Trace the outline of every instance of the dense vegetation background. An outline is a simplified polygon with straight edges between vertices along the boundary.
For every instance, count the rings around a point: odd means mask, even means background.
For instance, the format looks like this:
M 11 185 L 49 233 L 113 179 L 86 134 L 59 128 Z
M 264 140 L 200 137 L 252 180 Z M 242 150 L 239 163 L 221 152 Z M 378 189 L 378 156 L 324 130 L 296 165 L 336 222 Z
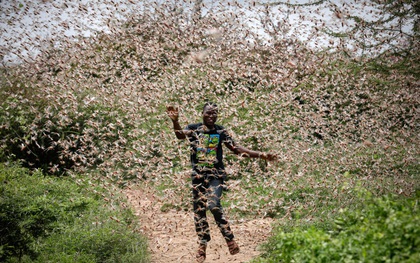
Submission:
M 1 192 L 0 209 L 1 231 L 0 258 L 8 262 L 42 262 L 46 260 L 65 262 L 146 262 L 147 256 L 144 240 L 136 232 L 136 222 L 118 195 L 118 189 L 133 183 L 147 183 L 159 190 L 168 201 L 164 208 L 189 209 L 188 146 L 174 137 L 165 110 L 167 105 L 179 106 L 182 123 L 199 121 L 202 104 L 209 99 L 219 105 L 220 123 L 228 128 L 239 143 L 251 148 L 274 152 L 280 157 L 276 163 L 245 159 L 228 154 L 229 191 L 224 205 L 234 217 L 272 217 L 278 219 L 278 227 L 258 262 L 314 262 L 335 261 L 414 262 L 420 257 L 418 232 L 419 218 L 419 104 L 418 3 L 410 1 L 387 2 L 380 5 L 396 19 L 413 19 L 413 31 L 402 44 L 375 55 L 353 54 L 345 47 L 317 50 L 310 49 L 295 37 L 274 38 L 269 44 L 244 28 L 233 16 L 200 15 L 200 1 L 196 1 L 196 11 L 188 15 L 170 5 L 163 5 L 151 12 L 137 15 L 108 34 L 64 43 L 60 48 L 49 48 L 33 61 L 16 66 L 5 66 L 1 69 L 0 124 Z M 363 32 L 379 33 L 386 21 L 372 22 L 353 17 L 346 17 L 357 23 L 354 29 L 344 34 L 328 33 L 344 41 L 362 35 L 357 41 L 364 50 L 373 50 L 393 41 L 363 47 Z M 282 28 L 266 22 L 266 32 Z M 76 250 L 80 258 L 72 258 Z

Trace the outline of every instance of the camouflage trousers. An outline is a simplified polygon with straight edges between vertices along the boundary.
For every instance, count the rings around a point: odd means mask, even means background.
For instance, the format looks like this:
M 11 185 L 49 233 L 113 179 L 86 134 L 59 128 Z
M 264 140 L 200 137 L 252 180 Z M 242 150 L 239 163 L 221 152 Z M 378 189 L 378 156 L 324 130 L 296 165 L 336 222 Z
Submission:
M 192 179 L 192 185 L 194 216 L 195 228 L 198 235 L 200 245 L 201 244 L 205 244 L 211 240 L 209 225 L 207 219 L 207 209 L 211 212 L 214 217 L 215 221 L 223 236 L 227 241 L 232 240 L 234 237 L 229 224 L 225 217 L 221 202 L 222 193 L 224 188 L 223 180 L 213 176 L 201 175 L 195 174 Z

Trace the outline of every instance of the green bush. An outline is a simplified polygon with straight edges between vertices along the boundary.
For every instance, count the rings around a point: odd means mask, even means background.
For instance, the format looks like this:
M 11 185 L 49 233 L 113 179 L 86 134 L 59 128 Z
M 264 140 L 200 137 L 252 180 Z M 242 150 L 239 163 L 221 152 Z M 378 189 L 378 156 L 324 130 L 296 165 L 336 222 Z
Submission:
M 87 182 L 81 178 L 76 180 L 69 178 L 46 177 L 38 170 L 30 174 L 28 169 L 17 167 L 10 167 L 0 163 L 0 262 L 147 262 L 148 258 L 146 241 L 138 232 L 135 218 L 130 210 L 121 208 L 121 204 L 107 195 L 103 187 L 96 186 L 91 182 Z M 106 203 L 112 201 L 112 207 Z
M 389 196 L 380 198 L 369 198 L 364 209 L 353 211 L 342 211 L 341 215 L 337 217 L 331 229 L 318 229 L 314 227 L 305 228 L 299 227 L 287 233 L 279 229 L 265 246 L 265 254 L 253 262 L 419 262 L 420 258 L 420 212 L 417 199 L 402 199 Z
M 85 103 L 85 95 L 71 103 L 65 103 L 43 100 L 39 94 L 26 94 L 19 96 L 11 95 L 5 92 L 1 95 L 7 97 L 0 106 L 0 146 L 4 152 L 4 156 L 0 156 L 4 162 L 9 157 L 21 161 L 24 166 L 34 169 L 41 168 L 44 172 L 60 175 L 73 168 L 80 167 L 89 168 L 99 164 L 109 157 L 116 145 L 124 147 L 125 142 L 124 135 L 130 131 L 130 126 L 126 120 L 123 113 L 99 102 Z M 56 100 L 61 100 L 58 94 Z

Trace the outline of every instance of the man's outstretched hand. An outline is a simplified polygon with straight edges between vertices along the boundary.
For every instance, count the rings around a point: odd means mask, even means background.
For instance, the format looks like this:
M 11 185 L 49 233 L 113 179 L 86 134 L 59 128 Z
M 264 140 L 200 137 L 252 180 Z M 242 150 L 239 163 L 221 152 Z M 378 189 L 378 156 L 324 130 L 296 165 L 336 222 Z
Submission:
M 261 157 L 263 159 L 268 161 L 272 161 L 277 160 L 277 155 L 269 153 L 263 153 Z
M 179 117 L 179 114 L 178 109 L 172 106 L 167 106 L 167 114 L 172 121 L 178 121 Z

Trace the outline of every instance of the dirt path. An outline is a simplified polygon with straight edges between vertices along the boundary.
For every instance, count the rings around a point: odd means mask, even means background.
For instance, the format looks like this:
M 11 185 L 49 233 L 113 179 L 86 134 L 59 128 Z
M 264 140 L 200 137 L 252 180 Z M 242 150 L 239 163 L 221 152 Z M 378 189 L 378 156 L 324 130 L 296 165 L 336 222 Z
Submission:
M 163 203 L 151 189 L 142 189 L 138 187 L 132 187 L 126 190 L 126 194 L 136 213 L 141 223 L 143 233 L 149 238 L 149 246 L 151 251 L 153 263 L 186 262 L 195 262 L 195 252 L 198 247 L 196 234 L 194 228 L 193 217 L 192 212 L 179 211 L 171 210 L 167 212 L 162 212 L 161 209 Z M 211 228 L 212 241 L 209 242 L 206 262 L 222 263 L 231 262 L 247 262 L 259 254 L 258 247 L 268 236 L 271 230 L 272 219 L 268 218 L 237 222 L 230 220 L 237 241 L 241 249 L 240 253 L 233 256 L 229 254 L 227 246 L 212 217 L 213 216 L 209 216 L 209 221 Z

